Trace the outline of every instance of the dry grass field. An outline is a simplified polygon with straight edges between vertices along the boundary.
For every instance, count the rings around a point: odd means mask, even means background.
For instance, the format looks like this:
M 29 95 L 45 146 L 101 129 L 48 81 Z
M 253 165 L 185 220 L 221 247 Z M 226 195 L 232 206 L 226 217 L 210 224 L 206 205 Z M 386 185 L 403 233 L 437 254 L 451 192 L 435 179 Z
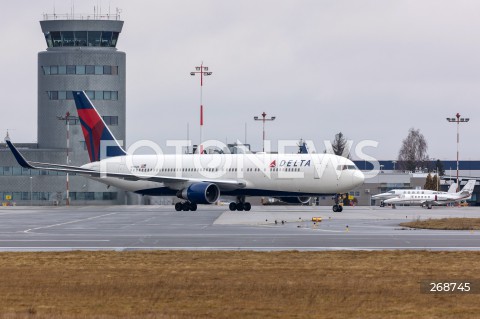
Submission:
M 406 227 L 428 229 L 451 230 L 480 230 L 480 218 L 444 218 L 442 219 L 437 219 L 417 220 L 417 221 L 401 223 L 400 225 Z
M 375 252 L 342 251 L 338 252 L 286 252 L 144 251 L 138 252 L 112 252 L 0 253 L 0 318 L 478 318 L 480 314 L 480 294 L 429 294 L 420 292 L 420 280 L 428 278 L 443 280 L 480 278 L 480 252 L 379 251 Z

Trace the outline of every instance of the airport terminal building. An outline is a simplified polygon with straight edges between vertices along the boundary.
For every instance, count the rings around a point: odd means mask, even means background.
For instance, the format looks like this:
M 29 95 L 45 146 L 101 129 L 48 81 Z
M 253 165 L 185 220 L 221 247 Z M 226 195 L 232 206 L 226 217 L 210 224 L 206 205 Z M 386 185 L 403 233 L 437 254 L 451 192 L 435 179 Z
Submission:
M 37 120 L 38 134 L 38 142 L 25 144 L 16 143 L 15 136 L 10 137 L 27 159 L 34 161 L 66 164 L 67 151 L 70 165 L 82 165 L 89 161 L 86 145 L 77 114 L 71 90 L 84 90 L 91 99 L 116 138 L 125 144 L 126 128 L 126 54 L 116 48 L 123 25 L 119 15 L 96 16 L 95 18 L 52 15 L 45 15 L 40 24 L 47 49 L 38 53 L 38 63 L 36 72 L 38 76 L 38 116 Z M 25 169 L 19 166 L 10 151 L 3 142 L 0 152 L 0 197 L 4 205 L 18 204 L 48 205 L 65 204 L 66 198 L 66 174 Z M 79 176 L 69 176 L 70 203 L 74 205 L 98 204 L 127 204 L 127 196 L 125 192 Z

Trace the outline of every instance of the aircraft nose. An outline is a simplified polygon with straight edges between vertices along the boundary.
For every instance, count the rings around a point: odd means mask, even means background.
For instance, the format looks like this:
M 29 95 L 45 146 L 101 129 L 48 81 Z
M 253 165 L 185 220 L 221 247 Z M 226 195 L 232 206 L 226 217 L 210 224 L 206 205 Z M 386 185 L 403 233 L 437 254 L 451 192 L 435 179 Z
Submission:
M 353 175 L 352 177 L 352 181 L 355 187 L 362 185 L 364 183 L 365 177 L 364 175 L 360 170 L 356 170 Z

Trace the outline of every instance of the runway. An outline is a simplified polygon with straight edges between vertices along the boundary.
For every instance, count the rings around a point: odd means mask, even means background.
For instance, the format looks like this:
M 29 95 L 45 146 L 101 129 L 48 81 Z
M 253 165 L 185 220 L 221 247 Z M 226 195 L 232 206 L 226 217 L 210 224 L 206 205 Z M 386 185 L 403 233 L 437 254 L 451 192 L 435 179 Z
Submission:
M 144 249 L 169 250 L 255 250 L 261 251 L 284 250 L 386 250 L 398 249 L 457 250 L 480 250 L 480 233 L 467 231 L 414 230 L 401 227 L 398 223 L 419 219 L 451 217 L 480 217 L 480 207 L 436 207 L 431 210 L 415 207 L 400 207 L 396 209 L 373 207 L 347 207 L 340 213 L 331 212 L 331 207 L 301 207 L 295 206 L 279 207 L 253 207 L 251 212 L 230 212 L 226 206 L 204 206 L 195 212 L 176 212 L 172 206 L 90 206 L 86 207 L 1 207 L 0 212 L 0 251 L 128 250 Z M 322 221 L 314 224 L 310 219 L 314 217 L 322 217 Z

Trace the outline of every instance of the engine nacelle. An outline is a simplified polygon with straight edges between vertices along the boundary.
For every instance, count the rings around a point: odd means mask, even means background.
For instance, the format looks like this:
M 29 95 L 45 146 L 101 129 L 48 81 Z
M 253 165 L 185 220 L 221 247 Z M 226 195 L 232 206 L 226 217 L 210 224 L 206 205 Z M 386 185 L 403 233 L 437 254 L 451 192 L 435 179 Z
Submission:
M 300 204 L 305 205 L 303 204 L 308 204 L 310 200 L 310 197 L 302 196 L 300 197 L 278 197 L 278 199 L 286 203 L 293 204 Z
M 210 204 L 214 203 L 219 199 L 220 195 L 220 190 L 216 184 L 203 182 L 198 182 L 200 183 L 195 183 L 184 189 L 178 192 L 177 193 L 177 197 L 187 200 L 193 203 L 200 204 Z

